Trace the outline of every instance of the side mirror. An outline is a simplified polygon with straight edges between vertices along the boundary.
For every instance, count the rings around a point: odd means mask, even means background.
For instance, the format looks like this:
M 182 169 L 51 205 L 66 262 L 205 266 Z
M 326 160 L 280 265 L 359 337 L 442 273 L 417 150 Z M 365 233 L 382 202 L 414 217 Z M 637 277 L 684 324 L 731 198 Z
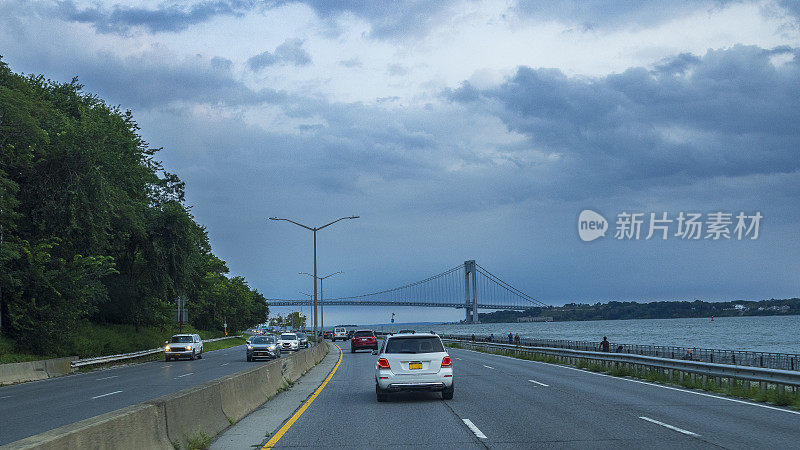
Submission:
M 164 343 L 165 345 L 170 343 L 168 342 L 170 341 L 165 341 Z

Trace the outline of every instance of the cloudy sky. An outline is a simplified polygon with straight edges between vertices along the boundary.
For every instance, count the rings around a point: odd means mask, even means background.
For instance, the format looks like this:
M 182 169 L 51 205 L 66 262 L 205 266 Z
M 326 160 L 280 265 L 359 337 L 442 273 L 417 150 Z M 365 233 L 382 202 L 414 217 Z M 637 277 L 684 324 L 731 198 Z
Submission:
M 77 76 L 87 91 L 131 110 L 167 168 L 184 178 L 195 217 L 207 227 L 215 252 L 269 298 L 296 298 L 312 284 L 296 273 L 312 269 L 311 234 L 286 222 L 267 222 L 269 216 L 288 217 L 314 226 L 354 213 L 360 220 L 341 222 L 319 233 L 319 273 L 346 272 L 326 282 L 326 298 L 359 294 L 411 283 L 472 259 L 510 283 L 547 304 L 617 300 L 754 299 L 798 297 L 800 281 L 800 7 L 796 1 L 461 1 L 221 1 L 184 2 L 26 1 L 0 0 L 0 54 L 15 72 L 39 73 L 63 82 Z M 647 238 L 650 212 L 675 220 L 680 213 L 732 213 L 731 239 L 682 239 L 671 221 L 667 239 Z M 440 309 L 328 310 L 325 322 L 383 323 L 393 310 L 402 321 L 462 319 L 463 311 Z M 586 243 L 578 237 L 578 216 L 584 208 L 598 212 L 609 221 L 607 236 Z M 640 239 L 615 239 L 617 217 L 624 212 L 646 214 Z M 761 214 L 758 239 L 733 234 L 738 213 Z

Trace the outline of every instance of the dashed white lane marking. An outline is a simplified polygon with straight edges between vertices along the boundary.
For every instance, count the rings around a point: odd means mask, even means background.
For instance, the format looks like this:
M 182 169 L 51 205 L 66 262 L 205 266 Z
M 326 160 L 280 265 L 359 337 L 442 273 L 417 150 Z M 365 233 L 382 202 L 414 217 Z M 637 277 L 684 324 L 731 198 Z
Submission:
M 664 423 L 644 416 L 640 416 L 639 418 L 646 421 L 656 424 L 680 433 L 695 437 L 699 437 L 700 435 L 696 433 L 686 430 Z
M 461 360 L 461 358 L 455 357 L 456 360 Z
M 546 365 L 580 372 L 591 375 L 606 377 L 618 380 L 646 385 L 691 394 L 718 399 L 767 409 L 798 415 L 800 415 L 800 411 L 796 411 L 737 399 L 709 394 L 702 392 L 694 391 L 632 379 L 619 377 L 561 365 L 538 361 L 526 360 L 503 355 L 490 354 L 488 355 L 524 362 Z M 480 352 L 468 349 L 461 349 L 465 351 L 486 355 L 487 353 Z
M 6 399 L 11 397 L 13 396 L 8 395 L 10 396 L 6 396 L 0 397 L 0 399 Z
M 106 380 L 109 379 L 116 378 L 119 376 L 117 375 L 112 375 L 114 376 L 110 376 L 96 379 L 96 381 Z
M 175 377 L 176 379 L 179 378 L 191 375 L 193 374 L 193 372 L 189 372 L 191 373 L 188 373 Z
M 112 395 L 117 394 L 122 392 L 124 391 L 118 390 L 120 391 L 116 391 L 100 395 L 92 397 L 92 399 L 95 399 Z
M 539 385 L 546 387 L 550 386 L 549 385 L 533 380 L 528 380 L 528 381 L 536 384 Z
M 171 367 L 171 365 L 166 365 L 163 367 L 167 368 Z
M 229 363 L 226 362 L 226 363 L 221 364 L 221 366 L 225 366 L 229 364 Z
M 492 367 L 487 365 L 483 365 L 483 367 L 485 367 L 489 369 L 495 369 Z
M 479 429 L 475 426 L 471 420 L 467 419 L 462 419 L 463 421 L 478 438 L 483 439 L 487 439 L 487 436 Z

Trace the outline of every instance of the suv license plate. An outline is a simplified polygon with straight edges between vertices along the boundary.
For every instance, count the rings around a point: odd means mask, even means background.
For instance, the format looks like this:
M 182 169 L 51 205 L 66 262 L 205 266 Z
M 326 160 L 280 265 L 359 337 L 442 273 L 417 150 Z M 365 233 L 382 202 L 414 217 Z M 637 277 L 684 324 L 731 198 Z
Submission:
M 422 364 L 421 362 L 418 362 L 414 363 L 409 363 L 409 369 L 411 370 L 415 370 L 422 369 Z

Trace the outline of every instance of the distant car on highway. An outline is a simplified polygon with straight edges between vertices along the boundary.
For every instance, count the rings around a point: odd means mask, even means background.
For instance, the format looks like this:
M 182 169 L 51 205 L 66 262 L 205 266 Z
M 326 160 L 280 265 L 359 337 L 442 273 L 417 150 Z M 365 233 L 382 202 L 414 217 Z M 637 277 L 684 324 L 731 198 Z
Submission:
M 187 357 L 191 360 L 198 358 L 202 358 L 203 346 L 203 342 L 198 334 L 178 334 L 173 336 L 169 341 L 165 342 L 165 361 L 169 361 L 172 359 L 179 359 L 183 357 Z
M 248 362 L 258 358 L 265 358 L 274 359 L 280 357 L 281 353 L 281 349 L 275 336 L 268 335 L 266 336 L 255 336 L 247 343 L 246 358 Z
M 335 327 L 334 330 L 333 334 L 332 341 L 340 340 L 344 341 L 348 339 L 348 334 L 346 328 L 340 327 Z
M 295 351 L 300 348 L 300 341 L 295 333 L 284 333 L 280 335 L 280 336 L 278 341 L 282 350 L 286 350 Z
M 376 365 L 375 376 L 377 401 L 382 402 L 386 400 L 390 392 L 409 390 L 421 390 L 440 391 L 443 399 L 452 399 L 454 394 L 453 367 L 451 358 L 445 350 L 440 338 L 434 334 L 422 333 L 416 334 L 397 334 L 386 337 Z
M 297 332 L 299 333 L 294 333 L 297 335 L 299 342 L 299 347 L 302 348 L 307 348 L 309 347 L 309 343 L 308 338 L 306 334 L 301 332 Z
M 331 331 L 325 331 L 323 337 L 325 339 L 329 339 L 333 340 L 333 332 Z
M 375 333 L 371 330 L 359 330 L 354 332 L 352 338 L 350 338 L 350 353 L 354 353 L 358 350 L 366 349 L 373 350 L 378 350 L 378 338 L 375 337 Z

